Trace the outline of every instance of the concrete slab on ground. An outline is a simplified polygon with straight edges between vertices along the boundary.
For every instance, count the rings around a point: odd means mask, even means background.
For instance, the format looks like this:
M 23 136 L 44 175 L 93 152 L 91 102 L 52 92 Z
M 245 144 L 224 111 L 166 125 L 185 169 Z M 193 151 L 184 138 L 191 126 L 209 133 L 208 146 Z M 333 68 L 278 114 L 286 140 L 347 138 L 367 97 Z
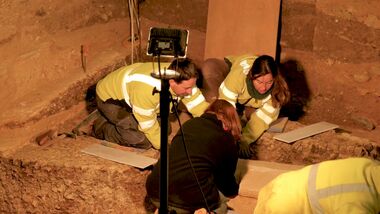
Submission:
M 142 169 L 144 169 L 156 163 L 157 159 L 152 158 L 141 155 L 138 154 L 133 152 L 120 150 L 115 148 L 113 148 L 98 144 L 93 144 L 81 150 L 83 152 L 87 154 L 92 155 L 117 162 L 120 163 L 125 164 Z
M 298 169 L 302 167 L 301 165 L 295 165 L 264 161 L 252 160 L 247 160 L 239 159 L 237 169 L 237 177 L 240 181 L 240 186 L 239 195 L 242 196 L 255 198 L 257 199 L 260 189 L 269 182 L 280 174 L 289 171 Z
M 279 118 L 271 124 L 267 131 L 269 132 L 276 133 L 282 133 L 285 128 L 286 125 L 288 121 L 288 117 L 281 117 Z
M 298 140 L 315 135 L 326 131 L 331 130 L 338 128 L 340 127 L 337 125 L 322 121 L 322 122 L 315 123 L 307 126 L 290 131 L 285 133 L 279 134 L 274 136 L 274 139 L 285 142 L 286 143 L 291 143 Z
M 280 174 L 292 170 L 296 170 L 302 167 L 301 165 L 293 165 L 273 162 L 253 160 L 247 160 L 239 159 L 237 167 L 236 177 L 240 182 L 240 186 L 239 195 L 233 199 L 228 202 L 228 206 L 236 213 L 243 214 L 252 214 L 256 205 L 258 194 L 261 188 L 269 182 L 274 178 Z

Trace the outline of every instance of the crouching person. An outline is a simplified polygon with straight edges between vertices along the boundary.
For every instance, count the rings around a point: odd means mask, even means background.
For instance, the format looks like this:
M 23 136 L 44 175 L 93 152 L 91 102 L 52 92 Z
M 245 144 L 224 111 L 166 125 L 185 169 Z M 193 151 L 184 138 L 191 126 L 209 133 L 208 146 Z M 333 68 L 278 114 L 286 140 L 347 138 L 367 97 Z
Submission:
M 239 142 L 239 158 L 252 158 L 254 154 L 252 146 L 278 117 L 282 106 L 286 104 L 290 98 L 290 94 L 287 83 L 280 73 L 276 62 L 271 56 L 265 55 L 258 56 L 254 55 L 242 55 L 240 56 L 229 56 L 224 58 L 224 60 L 216 59 L 209 59 L 205 61 L 202 67 L 203 76 L 204 94 L 207 99 L 212 99 L 216 97 L 227 100 L 236 107 L 236 109 L 242 116 L 244 122 L 243 125 L 242 136 Z
M 123 67 L 109 74 L 103 79 L 98 82 L 96 88 L 96 95 L 97 106 L 102 116 L 95 121 L 94 126 L 94 134 L 96 138 L 102 139 L 125 146 L 148 149 L 153 146 L 156 150 L 160 148 L 160 125 L 158 120 L 160 101 L 160 95 L 158 92 L 161 88 L 161 80 L 151 76 L 153 69 L 158 67 L 157 63 L 147 62 L 145 63 L 137 63 Z M 161 63 L 161 70 L 167 68 L 178 72 L 180 76 L 169 80 L 170 93 L 173 99 L 179 100 L 183 102 L 189 112 L 195 117 L 203 114 L 208 105 L 199 89 L 195 86 L 199 74 L 196 66 L 190 59 L 176 59 L 171 63 Z
M 295 214 L 332 213 L 336 214 L 359 213 L 376 214 L 380 213 L 380 162 L 365 158 L 349 158 L 345 159 L 325 161 L 318 164 L 310 165 L 299 170 L 287 172 L 280 175 L 265 186 L 260 190 L 254 214 L 286 214 L 290 213 Z
M 193 213 L 197 210 L 205 207 L 209 211 L 214 211 L 218 213 L 227 213 L 227 204 L 228 198 L 233 198 L 238 194 L 239 186 L 236 181 L 234 175 L 236 168 L 238 157 L 238 149 L 236 143 L 240 136 L 241 128 L 240 121 L 234 107 L 228 102 L 224 100 L 215 100 L 201 117 L 193 118 L 185 122 L 183 126 L 183 134 L 180 129 L 170 144 L 168 155 L 168 179 L 168 206 L 169 210 L 174 210 L 177 214 L 188 213 Z M 148 177 L 146 184 L 147 192 L 148 196 L 155 205 L 159 208 L 159 180 L 160 164 L 161 160 L 159 160 Z

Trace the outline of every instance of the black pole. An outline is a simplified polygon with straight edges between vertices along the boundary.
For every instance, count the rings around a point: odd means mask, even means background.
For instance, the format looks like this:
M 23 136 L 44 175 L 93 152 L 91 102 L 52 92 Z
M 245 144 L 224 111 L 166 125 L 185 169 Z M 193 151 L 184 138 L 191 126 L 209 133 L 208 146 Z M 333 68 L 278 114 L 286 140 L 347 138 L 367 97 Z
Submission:
M 168 127 L 169 105 L 170 101 L 169 92 L 169 80 L 165 79 L 161 80 L 160 104 L 161 129 L 160 160 L 161 158 L 160 171 L 160 205 L 159 214 L 167 214 L 168 212 L 168 168 Z
M 161 131 L 160 144 L 160 157 L 161 161 L 160 168 L 160 187 L 159 191 L 160 191 L 159 199 L 160 201 L 159 214 L 168 214 L 168 121 L 170 105 L 169 79 L 161 78 L 160 104 Z M 158 53 L 158 68 L 160 72 L 160 62 L 159 58 L 160 56 Z

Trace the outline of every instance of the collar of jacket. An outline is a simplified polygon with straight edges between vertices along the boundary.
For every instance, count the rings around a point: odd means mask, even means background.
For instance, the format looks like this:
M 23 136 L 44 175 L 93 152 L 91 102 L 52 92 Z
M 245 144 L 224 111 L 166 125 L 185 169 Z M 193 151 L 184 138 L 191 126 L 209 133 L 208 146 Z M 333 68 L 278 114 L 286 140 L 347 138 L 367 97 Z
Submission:
M 247 77 L 246 80 L 247 89 L 250 96 L 254 98 L 255 99 L 259 99 L 259 100 L 263 99 L 269 95 L 270 94 L 271 94 L 273 88 L 273 84 L 272 87 L 266 92 L 267 93 L 261 94 L 257 91 L 253 85 L 253 84 L 249 77 Z

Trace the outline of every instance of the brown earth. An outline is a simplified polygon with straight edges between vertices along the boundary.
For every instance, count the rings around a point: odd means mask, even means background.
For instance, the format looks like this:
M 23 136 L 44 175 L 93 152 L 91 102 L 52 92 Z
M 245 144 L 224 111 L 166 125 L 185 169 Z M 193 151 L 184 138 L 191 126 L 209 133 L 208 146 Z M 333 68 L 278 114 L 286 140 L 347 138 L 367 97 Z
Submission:
M 54 1 L 37 0 L 33 1 L 25 0 L 20 1 L 0 0 L 0 84 L 0 114 L 1 185 L 0 192 L 3 196 L 0 211 L 35 210 L 50 210 L 45 193 L 50 191 L 53 185 L 56 192 L 51 196 L 51 200 L 63 201 L 59 188 L 75 191 L 71 196 L 68 191 L 64 198 L 75 201 L 73 197 L 82 196 L 77 205 L 85 210 L 86 201 L 95 197 L 94 204 L 101 200 L 100 193 L 87 194 L 85 188 L 102 182 L 111 185 L 98 187 L 106 192 L 118 187 L 110 181 L 121 182 L 123 191 L 135 192 L 144 189 L 142 181 L 133 189 L 128 189 L 133 182 L 123 173 L 131 170 L 137 180 L 144 180 L 147 173 L 79 154 L 79 150 L 90 143 L 99 141 L 90 137 L 70 138 L 55 138 L 49 146 L 39 147 L 35 141 L 36 136 L 50 129 L 55 130 L 59 133 L 70 132 L 93 108 L 93 86 L 102 77 L 116 68 L 134 61 L 151 59 L 144 54 L 149 28 L 153 26 L 160 27 L 185 28 L 190 30 L 188 56 L 201 65 L 203 58 L 207 21 L 207 0 L 152 0 L 140 1 L 140 17 L 141 37 L 131 43 L 128 1 L 116 0 Z M 360 5 L 354 0 L 344 3 L 340 1 L 328 1 L 288 0 L 283 2 L 281 30 L 281 61 L 283 70 L 293 94 L 293 100 L 282 112 L 290 118 L 285 131 L 324 120 L 339 125 L 343 130 L 331 131 L 289 144 L 285 144 L 273 139 L 273 133 L 265 133 L 256 145 L 257 159 L 287 163 L 304 164 L 353 156 L 367 156 L 380 159 L 380 104 L 380 6 L 376 0 L 361 1 Z M 111 204 L 139 202 L 142 207 L 144 193 Z M 35 190 L 40 199 L 21 197 L 28 192 L 27 188 L 36 185 L 43 186 Z M 78 182 L 81 178 L 70 178 L 76 173 L 84 177 L 86 181 L 98 177 L 98 182 Z M 86 69 L 82 69 L 81 46 L 86 50 Z M 113 210 L 105 202 L 92 210 Z M 63 204 L 55 210 L 70 210 L 70 204 Z M 91 166 L 101 164 L 100 175 Z M 48 181 L 53 174 L 57 174 L 57 181 Z M 40 184 L 43 180 L 52 185 L 48 188 Z M 116 173 L 110 178 L 103 177 L 110 173 Z M 46 165 L 55 170 L 46 172 Z M 77 189 L 72 189 L 71 181 L 75 183 Z M 59 178 L 65 182 L 60 188 Z M 119 211 L 127 208 L 118 206 Z M 29 176 L 30 180 L 21 180 Z M 25 188 L 21 192 L 20 185 Z

